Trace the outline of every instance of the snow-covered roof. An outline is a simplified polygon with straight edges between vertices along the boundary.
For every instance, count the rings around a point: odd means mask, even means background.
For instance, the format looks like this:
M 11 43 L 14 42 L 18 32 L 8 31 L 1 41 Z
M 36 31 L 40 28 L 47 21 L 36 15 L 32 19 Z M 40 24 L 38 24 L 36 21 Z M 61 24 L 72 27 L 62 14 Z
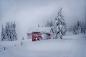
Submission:
M 34 28 L 30 28 L 27 33 L 37 32 L 46 33 L 50 33 L 51 27 L 32 27 Z

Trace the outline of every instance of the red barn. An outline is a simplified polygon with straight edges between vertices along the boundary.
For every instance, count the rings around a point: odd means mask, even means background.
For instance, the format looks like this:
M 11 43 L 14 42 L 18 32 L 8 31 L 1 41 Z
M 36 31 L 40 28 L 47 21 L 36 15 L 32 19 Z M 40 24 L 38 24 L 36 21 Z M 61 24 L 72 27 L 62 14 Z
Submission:
M 32 39 L 32 41 L 35 41 L 45 39 L 51 39 L 51 32 L 50 34 L 51 27 L 36 27 L 38 28 L 33 28 L 29 29 L 29 33 L 27 33 L 28 38 L 27 36 L 28 39 Z

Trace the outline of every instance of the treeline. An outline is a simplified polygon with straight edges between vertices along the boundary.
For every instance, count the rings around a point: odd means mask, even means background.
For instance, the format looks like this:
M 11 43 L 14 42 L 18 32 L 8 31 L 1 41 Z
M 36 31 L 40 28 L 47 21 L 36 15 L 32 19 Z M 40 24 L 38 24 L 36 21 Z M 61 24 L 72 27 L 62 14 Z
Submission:
M 1 36 L 1 41 L 13 41 L 18 40 L 16 30 L 16 26 L 15 22 L 13 23 L 12 21 L 11 23 L 7 22 L 5 26 L 2 25 Z
M 45 24 L 45 27 L 50 27 L 54 26 L 54 22 L 51 20 L 52 21 L 47 21 L 47 24 Z
M 86 21 L 77 21 L 74 25 L 69 28 L 69 31 L 73 31 L 74 34 L 84 33 L 85 35 L 86 31 Z
M 54 26 L 54 22 L 51 20 L 52 21 L 47 21 L 47 23 L 43 26 L 42 26 L 39 24 L 38 23 L 38 27 L 50 27 Z

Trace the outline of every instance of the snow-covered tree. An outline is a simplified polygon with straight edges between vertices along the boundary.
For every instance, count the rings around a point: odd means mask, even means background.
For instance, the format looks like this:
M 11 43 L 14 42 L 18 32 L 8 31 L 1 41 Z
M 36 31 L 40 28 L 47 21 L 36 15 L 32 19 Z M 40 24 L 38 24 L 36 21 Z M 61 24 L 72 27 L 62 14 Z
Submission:
M 64 26 L 66 26 L 66 25 L 65 21 L 63 17 L 64 17 L 62 14 L 62 7 L 58 12 L 57 18 L 60 23 Z
M 15 40 L 19 39 L 17 37 L 16 29 L 16 25 L 14 21 L 13 28 L 13 36 L 14 40 Z
M 84 33 L 85 35 L 85 22 L 82 22 L 81 27 L 81 33 Z
M 5 37 L 5 31 L 3 27 L 3 26 L 2 24 L 1 36 L 1 41 L 4 41 Z
M 50 23 L 50 21 L 47 21 L 47 25 L 46 23 L 45 27 L 52 27 L 54 25 L 52 19 Z
M 11 36 L 10 38 L 11 32 L 11 31 L 10 27 L 11 29 L 10 24 L 11 23 L 7 22 L 5 28 L 6 38 L 9 42 L 11 40 Z
M 1 39 L 3 41 L 4 40 L 8 41 L 12 41 L 17 40 L 17 36 L 16 29 L 16 25 L 14 21 L 14 23 L 10 22 L 12 23 L 7 22 L 5 27 L 4 29 L 2 25 Z
M 85 35 L 85 22 L 81 21 L 83 22 L 80 21 L 78 21 L 74 24 L 73 29 L 73 33 L 75 34 L 84 33 Z
M 58 12 L 57 18 L 54 18 L 58 21 L 54 23 L 56 24 L 56 26 L 62 25 L 62 27 L 61 32 L 63 36 L 66 32 L 67 30 L 66 26 L 67 28 L 67 23 L 66 25 L 65 21 L 63 17 L 64 17 L 62 14 L 62 7 Z
M 62 40 L 62 35 L 66 35 L 65 34 L 67 30 L 67 28 L 65 27 L 67 27 L 64 19 L 62 13 L 62 7 L 58 12 L 57 18 L 56 16 L 53 26 L 53 28 L 52 26 L 55 36 L 56 39 L 58 34 Z

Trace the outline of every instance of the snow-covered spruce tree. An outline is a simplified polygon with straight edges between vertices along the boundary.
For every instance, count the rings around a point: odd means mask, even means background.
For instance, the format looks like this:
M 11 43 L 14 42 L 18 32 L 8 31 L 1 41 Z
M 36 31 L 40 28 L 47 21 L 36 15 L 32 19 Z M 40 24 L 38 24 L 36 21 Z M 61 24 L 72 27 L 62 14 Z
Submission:
M 55 34 L 55 37 L 53 37 L 57 39 L 58 37 L 57 38 L 58 34 L 62 40 L 62 35 L 66 35 L 65 34 L 67 30 L 67 28 L 65 27 L 67 27 L 64 19 L 63 18 L 62 11 L 62 7 L 58 12 L 58 14 L 56 18 L 55 17 L 55 21 L 53 26 L 53 30 Z
M 15 21 L 12 25 L 12 27 L 11 31 L 12 35 L 11 36 L 13 37 L 13 41 L 16 40 L 17 40 L 17 35 L 16 30 L 16 26 Z
M 75 34 L 78 34 L 80 30 L 80 23 L 81 22 L 77 21 L 75 27 Z
M 73 33 L 76 34 L 77 34 L 78 28 L 77 24 L 79 23 L 75 23 L 73 29 Z
M 9 33 L 9 35 L 10 41 L 14 41 L 13 32 L 14 34 L 13 29 L 13 23 L 11 21 L 10 25 L 9 30 L 10 28 Z
M 84 33 L 85 35 L 85 22 L 82 22 L 81 27 L 81 33 Z
M 47 21 L 47 24 L 44 26 L 51 27 L 54 25 L 52 19 L 51 22 Z
M 67 30 L 66 26 L 67 28 L 67 23 L 66 25 L 65 21 L 63 17 L 64 17 L 62 14 L 62 7 L 58 12 L 58 13 L 57 17 L 59 26 L 61 23 L 62 27 L 62 28 L 61 32 L 63 36 L 66 32 Z M 58 26 L 58 25 L 57 24 L 57 26 Z
M 1 40 L 2 42 L 4 37 L 3 36 L 4 32 L 3 34 L 4 29 L 2 24 L 1 35 Z
M 16 30 L 16 25 L 14 21 L 14 30 L 15 34 L 14 32 L 15 38 L 15 40 L 18 40 Z
M 51 19 L 50 26 L 51 27 L 54 25 L 52 20 Z
M 13 32 L 14 34 L 13 27 L 13 23 L 11 21 L 10 28 L 10 35 L 11 39 L 10 37 L 11 41 L 14 41 Z
M 12 39 L 11 35 L 10 37 L 11 33 L 11 31 L 10 27 L 11 29 L 10 24 L 11 23 L 7 22 L 5 27 L 6 29 L 5 28 L 6 33 L 6 37 L 8 41 L 11 41 Z
M 17 35 L 16 30 L 16 26 L 15 21 L 13 24 L 11 21 L 10 30 L 10 37 L 11 41 L 13 41 L 17 40 Z
M 3 27 L 3 26 L 2 24 L 1 36 L 1 41 L 4 41 L 5 39 L 5 31 Z
M 85 22 L 78 21 L 74 24 L 73 33 L 75 34 L 84 33 L 85 35 Z
M 8 22 L 7 21 L 5 28 L 5 30 L 7 41 L 12 41 L 12 37 L 11 34 L 12 36 L 11 28 L 11 24 Z

